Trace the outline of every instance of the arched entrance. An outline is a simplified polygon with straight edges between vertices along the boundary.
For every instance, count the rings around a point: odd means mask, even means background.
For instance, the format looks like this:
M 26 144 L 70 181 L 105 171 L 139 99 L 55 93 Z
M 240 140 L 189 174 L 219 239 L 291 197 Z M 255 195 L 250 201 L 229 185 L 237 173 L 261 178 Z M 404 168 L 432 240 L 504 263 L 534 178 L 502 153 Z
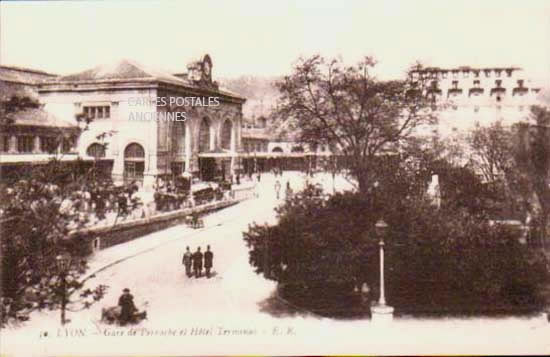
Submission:
M 227 119 L 223 124 L 221 134 L 221 145 L 222 149 L 229 150 L 231 150 L 231 146 L 232 132 L 233 126 L 231 120 Z
M 140 144 L 136 143 L 131 143 L 125 148 L 124 153 L 124 181 L 127 182 L 138 181 L 142 182 L 143 180 L 144 169 L 145 159 L 145 155 L 144 148 Z
M 211 124 L 209 118 L 203 118 L 200 125 L 199 129 L 198 148 L 199 153 L 202 153 L 210 151 L 211 145 Z M 208 157 L 199 157 L 199 171 L 201 180 L 206 181 L 211 181 L 215 178 L 216 163 L 214 158 Z
M 106 179 L 110 177 L 112 172 L 113 164 L 113 159 L 106 159 L 106 154 L 105 145 L 98 143 L 93 143 L 87 148 L 86 153 L 87 155 L 94 158 L 93 167 L 93 171 L 94 179 Z

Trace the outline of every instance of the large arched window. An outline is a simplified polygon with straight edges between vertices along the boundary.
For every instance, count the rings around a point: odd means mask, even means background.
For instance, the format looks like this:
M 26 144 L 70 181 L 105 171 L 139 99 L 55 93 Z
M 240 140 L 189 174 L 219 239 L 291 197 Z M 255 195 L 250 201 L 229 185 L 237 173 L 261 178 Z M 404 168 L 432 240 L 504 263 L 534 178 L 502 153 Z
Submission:
M 222 128 L 221 137 L 221 145 L 222 149 L 230 150 L 231 148 L 232 127 L 233 127 L 231 120 L 227 119 L 223 124 Z
M 272 149 L 272 152 L 278 152 L 282 153 L 283 151 L 281 147 L 276 147 Z
M 176 154 L 181 155 L 185 154 L 185 123 L 181 122 L 175 122 L 174 128 L 172 136 L 173 140 L 173 149 Z
M 125 160 L 130 159 L 139 159 L 144 160 L 145 155 L 143 147 L 139 144 L 135 143 L 130 143 L 126 148 L 124 152 L 124 156 Z
M 145 156 L 144 148 L 139 144 L 135 143 L 131 143 L 125 148 L 124 153 L 124 175 L 125 181 L 130 182 L 134 180 L 142 180 L 144 172 Z
M 105 149 L 104 145 L 102 145 L 98 143 L 93 143 L 87 148 L 86 153 L 89 156 L 93 157 L 97 159 L 100 158 L 104 158 L 106 155 Z
M 208 118 L 203 118 L 200 125 L 199 134 L 199 152 L 205 152 L 210 150 L 210 122 Z

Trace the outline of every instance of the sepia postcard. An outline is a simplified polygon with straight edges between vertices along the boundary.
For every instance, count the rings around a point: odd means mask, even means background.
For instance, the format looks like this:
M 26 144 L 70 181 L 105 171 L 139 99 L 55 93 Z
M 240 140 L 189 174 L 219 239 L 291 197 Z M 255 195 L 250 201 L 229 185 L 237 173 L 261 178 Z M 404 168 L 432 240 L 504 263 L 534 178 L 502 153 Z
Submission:
M 428 355 L 486 354 L 515 355 L 550 353 L 550 2 L 543 0 L 436 1 L 432 0 L 304 1 L 1 1 L 0 15 L 0 356 Z

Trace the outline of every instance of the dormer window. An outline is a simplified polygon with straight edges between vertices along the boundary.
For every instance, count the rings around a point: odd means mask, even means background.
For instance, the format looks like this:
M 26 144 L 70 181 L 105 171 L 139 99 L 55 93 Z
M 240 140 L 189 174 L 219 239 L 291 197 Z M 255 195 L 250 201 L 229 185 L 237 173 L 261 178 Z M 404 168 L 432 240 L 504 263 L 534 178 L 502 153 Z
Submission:
M 484 69 L 485 77 L 489 78 L 487 77 L 490 77 L 491 73 L 491 70 L 487 69 L 485 71 Z
M 442 78 L 447 78 L 447 72 L 445 71 L 443 72 L 442 73 Z
M 513 70 L 511 69 L 507 69 L 506 72 L 507 76 L 509 77 L 513 76 L 512 75 Z
M 453 74 L 453 78 L 457 78 L 458 76 L 458 71 L 454 71 L 452 72 Z
M 469 76 L 469 71 L 465 71 L 467 70 L 463 71 L 463 76 L 464 78 L 468 78 Z
M 500 77 L 501 75 L 501 70 L 496 70 L 495 73 L 496 77 Z

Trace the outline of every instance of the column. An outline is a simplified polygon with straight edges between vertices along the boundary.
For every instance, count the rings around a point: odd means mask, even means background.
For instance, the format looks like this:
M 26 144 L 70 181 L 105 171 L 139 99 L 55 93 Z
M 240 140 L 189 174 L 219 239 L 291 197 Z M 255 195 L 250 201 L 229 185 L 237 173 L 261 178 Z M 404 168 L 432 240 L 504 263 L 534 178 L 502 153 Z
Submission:
M 40 143 L 41 145 L 41 140 L 39 136 L 34 136 L 33 141 L 33 153 L 35 153 L 36 154 L 41 152 Z
M 233 155 L 236 155 L 236 129 L 236 125 L 234 121 L 232 121 L 231 129 L 230 150 L 232 154 L 231 158 L 230 171 L 231 176 L 235 175 L 235 165 L 236 157 Z
M 187 123 L 185 123 L 185 135 L 184 139 L 185 141 L 184 146 L 185 144 L 185 172 L 190 174 L 191 170 L 191 162 L 192 148 L 191 143 L 192 131 L 190 125 Z
M 16 153 L 18 152 L 17 145 L 17 138 L 15 135 L 11 135 L 9 138 L 9 153 Z

